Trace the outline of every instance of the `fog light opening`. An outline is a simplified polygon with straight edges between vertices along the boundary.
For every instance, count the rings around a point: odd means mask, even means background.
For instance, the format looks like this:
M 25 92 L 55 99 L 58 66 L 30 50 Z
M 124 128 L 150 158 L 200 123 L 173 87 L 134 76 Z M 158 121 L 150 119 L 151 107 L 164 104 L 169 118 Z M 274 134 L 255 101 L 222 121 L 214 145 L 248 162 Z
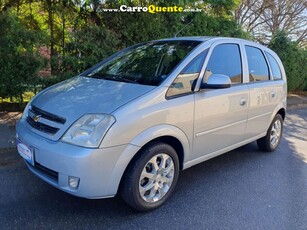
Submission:
M 80 179 L 81 178 L 70 176 L 68 178 L 69 187 L 73 189 L 77 189 L 79 185 Z

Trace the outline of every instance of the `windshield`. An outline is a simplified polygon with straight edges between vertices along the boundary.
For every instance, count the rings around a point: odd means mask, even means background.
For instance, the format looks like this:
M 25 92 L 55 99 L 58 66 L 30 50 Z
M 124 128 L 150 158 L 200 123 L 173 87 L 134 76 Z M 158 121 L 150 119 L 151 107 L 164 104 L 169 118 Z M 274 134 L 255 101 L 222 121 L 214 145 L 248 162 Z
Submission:
M 110 80 L 157 86 L 165 79 L 184 57 L 200 43 L 199 41 L 179 41 L 161 41 L 144 43 L 122 52 L 118 55 L 104 63 L 85 75 L 87 77 Z

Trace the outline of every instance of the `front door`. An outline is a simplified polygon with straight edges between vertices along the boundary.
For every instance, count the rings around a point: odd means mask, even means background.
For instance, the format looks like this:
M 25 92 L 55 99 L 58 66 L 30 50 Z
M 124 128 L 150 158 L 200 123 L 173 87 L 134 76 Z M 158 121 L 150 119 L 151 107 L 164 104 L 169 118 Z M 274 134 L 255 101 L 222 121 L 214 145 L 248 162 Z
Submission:
M 211 54 L 206 69 L 204 79 L 205 83 L 209 79 L 211 74 L 223 74 L 230 77 L 232 84 L 230 88 L 223 89 L 201 90 L 195 94 L 195 108 L 193 158 L 200 158 L 204 160 L 220 154 L 220 152 L 244 140 L 248 109 L 249 99 L 248 86 L 242 83 L 243 76 L 242 71 L 242 61 L 240 49 L 240 45 L 235 43 L 228 43 L 226 44 L 219 44 L 213 45 Z

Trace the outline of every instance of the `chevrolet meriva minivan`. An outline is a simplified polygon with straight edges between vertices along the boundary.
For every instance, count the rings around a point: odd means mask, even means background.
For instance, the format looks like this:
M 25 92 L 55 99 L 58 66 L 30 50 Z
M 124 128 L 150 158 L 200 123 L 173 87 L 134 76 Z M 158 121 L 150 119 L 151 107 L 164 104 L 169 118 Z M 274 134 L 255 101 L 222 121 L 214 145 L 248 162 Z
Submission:
M 17 125 L 17 145 L 18 151 L 31 171 L 46 182 L 73 195 L 93 199 L 112 197 L 119 193 L 126 202 L 136 209 L 143 211 L 152 210 L 162 205 L 174 191 L 180 171 L 256 140 L 260 150 L 271 152 L 276 149 L 281 139 L 286 111 L 286 102 L 287 88 L 285 71 L 279 57 L 268 48 L 250 41 L 232 38 L 206 37 L 182 37 L 151 41 L 135 45 L 116 53 L 100 63 L 75 77 L 50 87 L 37 94 L 27 105 L 21 118 Z

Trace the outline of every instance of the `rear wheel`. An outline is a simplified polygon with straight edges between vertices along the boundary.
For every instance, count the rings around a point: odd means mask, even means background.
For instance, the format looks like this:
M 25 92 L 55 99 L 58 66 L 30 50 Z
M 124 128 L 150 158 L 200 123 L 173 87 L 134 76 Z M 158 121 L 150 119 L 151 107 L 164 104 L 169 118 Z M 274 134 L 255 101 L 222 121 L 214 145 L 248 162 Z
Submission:
M 283 119 L 281 115 L 280 114 L 276 114 L 267 132 L 266 136 L 257 140 L 257 144 L 260 150 L 270 152 L 274 151 L 278 146 L 280 142 L 282 136 L 283 128 Z
M 170 145 L 163 143 L 154 143 L 149 146 L 144 148 L 133 162 L 129 165 L 127 170 L 125 173 L 121 186 L 121 195 L 125 202 L 134 208 L 140 211 L 149 211 L 157 208 L 166 202 L 174 190 L 179 176 L 179 160 L 176 152 Z

